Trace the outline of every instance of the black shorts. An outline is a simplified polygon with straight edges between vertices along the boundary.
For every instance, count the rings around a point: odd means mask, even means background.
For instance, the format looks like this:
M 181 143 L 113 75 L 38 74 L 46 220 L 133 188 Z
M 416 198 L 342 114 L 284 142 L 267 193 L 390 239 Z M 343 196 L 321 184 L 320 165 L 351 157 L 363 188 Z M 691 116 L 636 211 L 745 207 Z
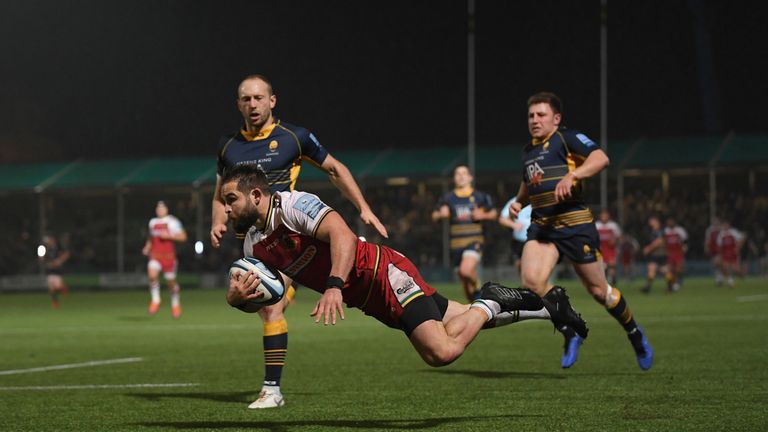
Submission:
M 663 266 L 667 264 L 667 259 L 666 255 L 651 255 L 646 258 L 647 263 L 656 263 L 659 267 Z
M 400 327 L 409 338 L 411 334 L 421 323 L 431 320 L 442 321 L 448 306 L 448 300 L 435 291 L 432 295 L 426 295 L 418 297 L 406 306 L 400 319 Z
M 511 242 L 511 248 L 514 254 L 518 259 L 522 258 L 523 248 L 525 243 L 514 239 Z
M 450 251 L 452 264 L 455 268 L 459 266 L 462 260 L 464 252 L 467 251 L 477 255 L 479 259 L 482 255 L 483 246 L 478 242 L 474 242 L 462 248 L 452 249 Z
M 557 229 L 550 227 L 538 225 L 534 223 L 529 227 L 528 234 L 528 241 L 535 240 L 541 242 L 554 244 L 557 248 L 561 256 L 565 256 L 572 262 L 578 264 L 583 264 L 592 263 L 597 261 L 601 258 L 599 247 L 599 235 L 595 227 L 594 223 L 587 223 L 564 229 Z

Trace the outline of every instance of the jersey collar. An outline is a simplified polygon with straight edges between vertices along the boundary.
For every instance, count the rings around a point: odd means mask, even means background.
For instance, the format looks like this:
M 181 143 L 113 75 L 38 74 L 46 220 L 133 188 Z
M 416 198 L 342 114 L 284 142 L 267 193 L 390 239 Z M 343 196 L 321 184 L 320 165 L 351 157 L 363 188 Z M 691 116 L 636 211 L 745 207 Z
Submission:
M 457 197 L 462 198 L 466 198 L 470 196 L 471 196 L 474 191 L 474 187 L 468 187 L 470 188 L 458 189 L 459 188 L 454 189 L 454 193 Z
M 262 139 L 266 139 L 272 132 L 279 122 L 280 121 L 275 121 L 275 122 L 263 128 L 257 133 L 251 133 L 244 129 L 241 129 L 241 134 L 249 141 L 253 141 Z
M 538 139 L 534 138 L 532 140 L 532 145 L 538 145 L 547 142 L 558 130 L 558 128 L 555 128 L 549 135 L 542 139 Z

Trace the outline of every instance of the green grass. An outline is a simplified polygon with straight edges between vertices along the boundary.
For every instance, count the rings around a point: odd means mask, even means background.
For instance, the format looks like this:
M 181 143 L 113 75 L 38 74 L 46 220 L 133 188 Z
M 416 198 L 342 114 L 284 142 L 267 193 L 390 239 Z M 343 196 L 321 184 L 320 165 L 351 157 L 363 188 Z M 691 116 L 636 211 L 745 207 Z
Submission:
M 577 364 L 570 370 L 560 370 L 561 339 L 547 322 L 526 322 L 481 333 L 462 358 L 449 367 L 434 369 L 424 365 L 403 335 L 351 309 L 346 320 L 335 327 L 317 327 L 307 316 L 318 296 L 305 289 L 299 291 L 298 302 L 289 308 L 290 346 L 282 387 L 288 404 L 280 409 L 253 411 L 245 408 L 259 390 L 263 373 L 260 319 L 225 306 L 223 291 L 189 290 L 183 294 L 184 317 L 173 321 L 166 301 L 158 317 L 146 317 L 146 292 L 74 292 L 63 299 L 61 310 L 52 310 L 45 294 L 0 294 L 0 371 L 140 356 L 144 361 L 60 370 L 0 375 L 0 431 L 210 430 L 335 431 L 419 430 L 426 431 L 562 430 L 647 431 L 728 430 L 768 430 L 768 288 L 765 280 L 742 280 L 736 290 L 714 287 L 709 280 L 689 280 L 681 293 L 668 296 L 659 282 L 651 295 L 639 295 L 636 286 L 623 286 L 626 298 L 657 352 L 657 362 L 649 372 L 640 371 L 622 329 L 573 280 L 568 283 L 573 304 L 587 320 L 592 330 Z M 153 383 L 195 383 L 191 387 L 66 389 L 34 390 L 32 386 L 126 385 Z M 438 286 L 452 298 L 458 295 L 455 285 Z M 757 296 L 748 301 L 737 301 L 741 296 Z

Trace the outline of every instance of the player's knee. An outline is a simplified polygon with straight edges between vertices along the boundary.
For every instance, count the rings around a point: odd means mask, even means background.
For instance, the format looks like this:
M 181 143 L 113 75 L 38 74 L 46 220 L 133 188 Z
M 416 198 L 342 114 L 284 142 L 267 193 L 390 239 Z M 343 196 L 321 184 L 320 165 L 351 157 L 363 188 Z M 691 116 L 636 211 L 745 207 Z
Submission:
M 429 366 L 436 367 L 442 367 L 451 364 L 458 356 L 458 355 L 453 348 L 446 346 L 435 346 L 422 353 L 422 358 Z
M 472 279 L 474 278 L 474 274 L 473 269 L 469 266 L 461 266 L 458 271 L 458 274 L 460 278 L 465 279 Z
M 266 306 L 262 308 L 258 311 L 259 316 L 266 322 L 279 321 L 284 319 L 283 308 L 283 304 L 279 303 L 275 305 Z
M 524 288 L 530 289 L 540 295 L 544 295 L 548 290 L 548 283 L 546 280 L 542 281 L 535 278 L 527 277 L 524 274 L 521 278 L 522 286 Z

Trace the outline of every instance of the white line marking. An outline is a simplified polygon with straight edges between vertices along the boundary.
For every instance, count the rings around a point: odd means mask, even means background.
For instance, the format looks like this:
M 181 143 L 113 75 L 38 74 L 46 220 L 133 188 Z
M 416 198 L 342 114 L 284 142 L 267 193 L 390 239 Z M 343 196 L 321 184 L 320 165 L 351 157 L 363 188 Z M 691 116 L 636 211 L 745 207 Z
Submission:
M 0 335 L 38 334 L 41 333 L 98 333 L 133 332 L 145 329 L 139 326 L 66 326 L 68 327 L 46 328 L 34 328 L 30 327 L 10 328 L 6 328 L 0 329 Z M 252 324 L 244 324 L 222 325 L 212 324 L 208 325 L 202 324 L 200 325 L 158 326 L 152 328 L 152 332 L 168 331 L 172 332 L 183 331 L 213 331 L 251 329 L 257 328 Z
M 759 301 L 768 300 L 768 294 L 759 294 L 761 295 L 743 296 L 737 297 L 736 301 L 739 302 L 748 302 Z
M 34 386 L 0 387 L 0 391 L 12 391 L 35 390 L 61 390 L 84 389 L 113 389 L 136 388 L 161 388 L 184 387 L 191 387 L 201 385 L 198 383 L 173 383 L 157 384 L 147 383 L 145 384 L 128 384 L 106 385 L 72 385 L 50 386 Z
M 57 365 L 41 367 L 22 369 L 8 370 L 0 371 L 0 375 L 9 375 L 57 370 L 85 367 L 97 366 L 114 364 L 138 362 L 143 361 L 143 358 L 137 357 L 130 358 L 125 358 L 106 360 L 92 361 L 80 363 Z

